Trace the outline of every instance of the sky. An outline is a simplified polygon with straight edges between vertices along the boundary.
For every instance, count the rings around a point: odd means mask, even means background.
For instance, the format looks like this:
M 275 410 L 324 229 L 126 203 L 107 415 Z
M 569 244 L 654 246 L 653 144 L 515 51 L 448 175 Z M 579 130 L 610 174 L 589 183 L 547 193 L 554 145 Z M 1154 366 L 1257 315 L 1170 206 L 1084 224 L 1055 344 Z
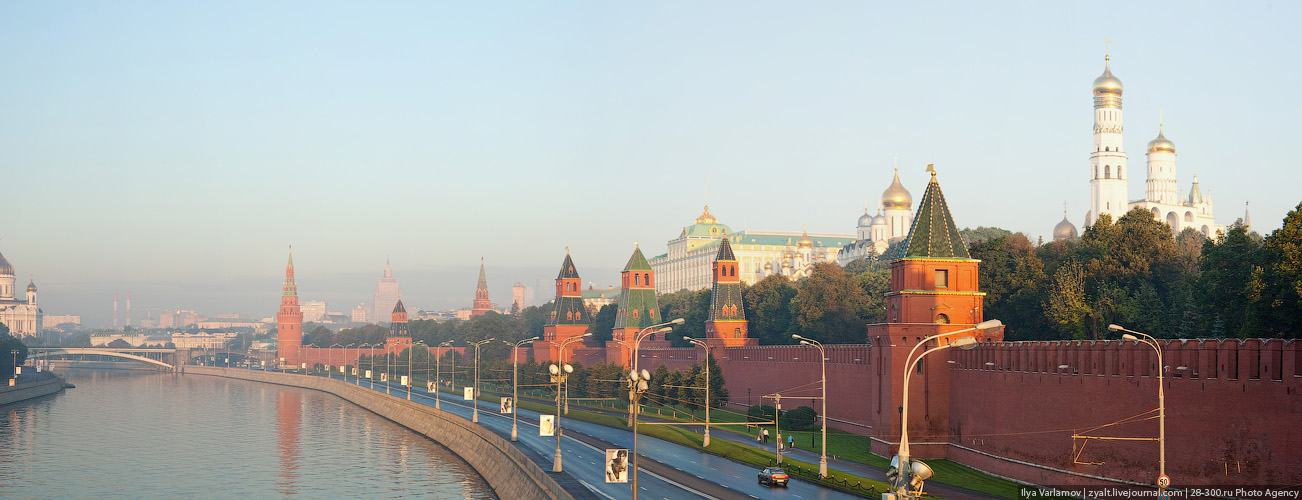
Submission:
M 1232 224 L 1250 201 L 1253 227 L 1266 235 L 1298 204 L 1302 173 L 1291 137 L 1298 132 L 1302 5 L 1295 2 L 491 2 L 122 2 L 6 2 L 0 5 L 0 249 L 22 282 L 33 275 L 45 314 L 80 314 L 87 326 L 112 322 L 112 294 L 132 292 L 136 322 L 152 308 L 193 308 L 208 316 L 232 311 L 256 318 L 272 316 L 279 303 L 286 253 L 293 244 L 300 296 L 342 312 L 370 300 L 387 258 L 399 279 L 408 310 L 469 307 L 482 257 L 494 302 L 510 305 L 512 283 L 549 287 L 568 247 L 584 280 L 600 287 L 613 284 L 636 244 L 654 256 L 708 205 L 731 228 L 852 234 L 865 205 L 875 209 L 897 163 L 903 185 L 920 198 L 932 162 L 959 227 L 994 226 L 1047 238 L 1063 214 L 1082 227 L 1088 205 L 1093 116 L 1090 84 L 1103 70 L 1106 37 L 1114 74 L 1123 81 L 1130 199 L 1143 198 L 1144 149 L 1165 112 L 1165 135 L 1177 145 L 1179 188 L 1186 193 L 1195 170 L 1215 203 L 1217 222 Z

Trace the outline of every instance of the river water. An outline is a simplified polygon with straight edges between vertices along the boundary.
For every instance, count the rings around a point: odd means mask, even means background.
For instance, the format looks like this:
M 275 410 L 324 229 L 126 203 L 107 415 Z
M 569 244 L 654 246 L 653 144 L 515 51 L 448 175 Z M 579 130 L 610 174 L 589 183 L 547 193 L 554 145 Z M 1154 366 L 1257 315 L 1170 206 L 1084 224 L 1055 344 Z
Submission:
M 497 497 L 481 476 L 456 455 L 435 442 L 332 395 L 307 390 L 214 377 L 138 371 L 60 370 L 77 387 L 54 395 L 0 407 L 0 499 L 131 498 L 321 498 L 325 499 L 384 498 L 493 499 Z

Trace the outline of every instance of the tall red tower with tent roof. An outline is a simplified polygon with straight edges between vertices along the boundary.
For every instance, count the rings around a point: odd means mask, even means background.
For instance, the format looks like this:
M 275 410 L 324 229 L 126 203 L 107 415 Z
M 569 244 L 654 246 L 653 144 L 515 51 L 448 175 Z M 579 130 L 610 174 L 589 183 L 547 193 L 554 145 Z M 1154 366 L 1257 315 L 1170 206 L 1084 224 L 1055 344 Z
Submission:
M 296 366 L 301 362 L 300 350 L 302 343 L 302 326 L 303 314 L 300 309 L 294 275 L 294 268 L 291 248 L 286 269 L 286 275 L 283 287 L 281 305 L 277 313 L 277 357 L 283 360 L 287 365 Z
M 584 334 L 588 330 L 590 319 L 582 300 L 581 291 L 581 281 L 567 247 L 567 252 L 556 281 L 556 296 L 544 327 L 543 339 L 533 343 L 535 361 L 541 363 L 562 359 L 568 359 L 568 355 L 564 355 L 558 350 L 561 343 L 567 340 Z

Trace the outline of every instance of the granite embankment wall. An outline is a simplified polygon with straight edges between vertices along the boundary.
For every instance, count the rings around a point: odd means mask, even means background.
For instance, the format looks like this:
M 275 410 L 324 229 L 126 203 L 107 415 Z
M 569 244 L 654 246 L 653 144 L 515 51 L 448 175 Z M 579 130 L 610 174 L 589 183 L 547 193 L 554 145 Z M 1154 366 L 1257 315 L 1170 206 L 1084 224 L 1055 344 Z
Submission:
M 572 499 L 571 495 L 546 473 L 508 441 L 486 429 L 465 419 L 437 409 L 332 379 L 302 375 L 212 367 L 186 366 L 184 372 L 189 375 L 197 374 L 217 376 L 311 389 L 333 394 L 437 441 L 461 457 L 483 477 L 500 498 L 513 500 Z
M 8 379 L 4 379 L 5 386 L 0 387 L 0 406 L 60 392 L 64 387 L 64 379 L 48 372 L 37 375 L 42 375 L 41 380 L 29 381 L 23 381 L 12 387 L 7 386 Z

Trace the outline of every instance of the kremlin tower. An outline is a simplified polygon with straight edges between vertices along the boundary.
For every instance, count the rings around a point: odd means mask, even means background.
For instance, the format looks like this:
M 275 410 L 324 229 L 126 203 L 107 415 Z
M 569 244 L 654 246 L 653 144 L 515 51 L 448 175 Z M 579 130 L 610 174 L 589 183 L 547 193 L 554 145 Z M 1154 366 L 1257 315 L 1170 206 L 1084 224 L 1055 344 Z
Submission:
M 728 237 L 722 237 L 720 241 L 719 249 L 713 264 L 713 290 L 709 318 L 706 323 L 706 341 L 713 346 L 729 347 L 757 345 L 757 339 L 747 338 L 748 322 L 745 318 L 741 284 L 738 272 L 738 261 L 735 257 Z
M 300 350 L 302 342 L 302 325 L 303 315 L 300 309 L 294 277 L 294 270 L 291 250 L 286 268 L 286 276 L 283 287 L 281 306 L 277 313 L 277 357 L 290 366 L 297 366 L 300 362 Z
M 412 340 L 409 334 L 407 313 L 400 298 L 396 303 L 391 314 L 391 319 L 389 331 L 386 337 L 386 349 L 396 354 L 401 352 L 412 345 Z
M 483 260 L 481 259 L 481 267 L 479 273 L 478 285 L 475 294 L 475 298 L 472 304 L 471 317 L 478 317 L 492 310 L 492 304 L 489 297 Z
M 552 352 L 563 341 L 586 333 L 589 325 L 589 318 L 581 296 L 581 281 L 567 248 L 567 252 L 559 274 L 555 281 L 556 287 L 556 294 L 553 307 L 549 314 L 544 330 L 543 340 L 533 343 L 536 361 L 542 363 L 553 361 L 562 356 L 560 352 Z
M 625 344 L 613 343 L 607 344 L 610 349 L 619 351 L 618 357 L 608 357 L 620 361 L 626 366 L 631 366 L 631 346 L 636 340 L 637 334 L 647 327 L 664 322 L 660 315 L 658 299 L 655 289 L 655 272 L 636 244 L 635 250 L 621 273 L 621 291 L 616 318 L 611 337 Z M 662 341 L 658 343 L 667 348 L 670 344 Z M 644 348 L 652 345 L 644 341 Z M 648 341 L 655 335 L 649 335 Z

